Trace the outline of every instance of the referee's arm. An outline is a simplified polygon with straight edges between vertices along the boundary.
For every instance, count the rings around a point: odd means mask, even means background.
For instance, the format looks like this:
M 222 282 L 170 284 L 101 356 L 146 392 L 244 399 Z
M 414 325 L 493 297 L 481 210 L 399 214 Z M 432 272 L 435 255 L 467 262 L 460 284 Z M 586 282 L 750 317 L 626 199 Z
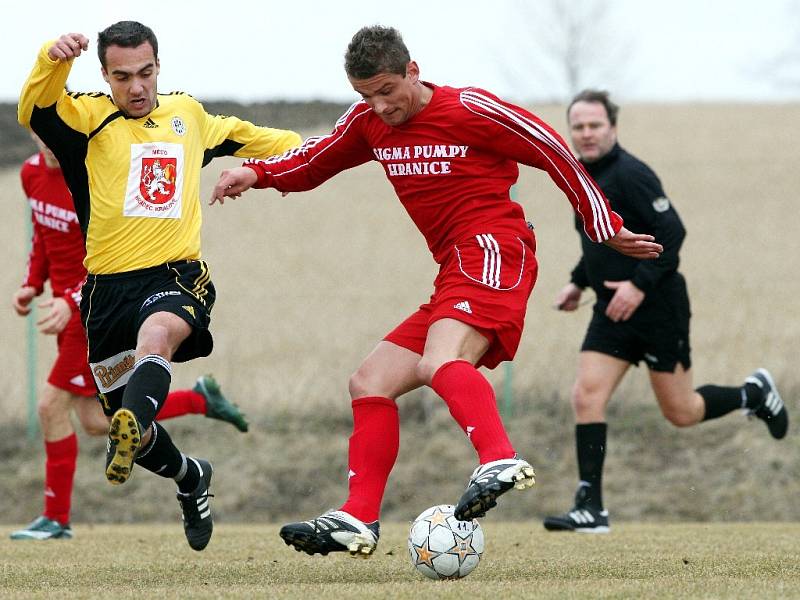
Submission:
M 630 210 L 635 211 L 648 226 L 647 229 L 664 248 L 663 252 L 657 260 L 639 261 L 630 281 L 646 295 L 651 292 L 664 277 L 677 271 L 679 264 L 679 252 L 686 234 L 685 229 L 679 216 L 671 202 L 667 197 L 658 178 L 653 171 L 643 164 L 639 164 L 632 167 L 623 180 L 626 201 L 630 203 Z

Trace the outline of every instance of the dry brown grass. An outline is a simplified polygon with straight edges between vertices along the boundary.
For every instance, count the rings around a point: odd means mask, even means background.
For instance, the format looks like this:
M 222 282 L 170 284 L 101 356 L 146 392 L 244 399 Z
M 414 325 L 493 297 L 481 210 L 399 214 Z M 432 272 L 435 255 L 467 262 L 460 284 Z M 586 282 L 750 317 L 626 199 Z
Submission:
M 99 598 L 140 599 L 144 594 L 160 598 L 318 598 L 427 598 L 448 599 L 477 598 L 587 600 L 633 598 L 664 599 L 795 599 L 800 593 L 798 524 L 627 525 L 606 536 L 551 534 L 525 523 L 497 522 L 484 525 L 487 543 L 482 563 L 465 580 L 440 582 L 425 579 L 413 570 L 406 549 L 407 524 L 386 523 L 376 555 L 365 562 L 340 555 L 310 557 L 293 551 L 282 544 L 275 525 L 219 526 L 209 547 L 202 553 L 194 553 L 186 545 L 178 524 L 163 528 L 150 525 L 85 528 L 70 542 L 13 542 L 0 538 L 0 554 L 4 555 L 0 598 Z
M 340 175 L 313 192 L 281 198 L 275 191 L 253 191 L 238 200 L 204 210 L 204 250 L 219 294 L 212 321 L 217 347 L 211 357 L 175 369 L 175 386 L 190 385 L 198 372 L 212 371 L 255 421 L 254 431 L 244 438 L 204 422 L 169 426 L 188 451 L 198 446 L 197 435 L 236 498 L 222 503 L 222 510 L 237 520 L 255 510 L 280 516 L 314 504 L 321 510 L 341 496 L 348 424 L 347 378 L 380 337 L 428 297 L 435 269 L 422 239 L 398 203 L 377 164 L 370 164 Z M 690 232 L 681 257 L 693 304 L 692 338 L 695 382 L 737 383 L 757 366 L 770 367 L 792 409 L 800 386 L 795 354 L 800 334 L 800 238 L 796 235 L 798 147 L 792 125 L 800 120 L 800 106 L 648 106 L 625 107 L 620 125 L 622 143 L 656 169 Z M 778 518 L 800 518 L 800 510 L 787 499 L 797 490 L 796 437 L 775 445 L 758 422 L 743 427 L 737 415 L 688 431 L 677 431 L 659 418 L 644 373 L 633 370 L 613 404 L 607 484 L 609 501 L 621 517 L 760 518 L 780 501 Z M 575 315 L 555 313 L 550 306 L 576 260 L 579 248 L 570 208 L 543 173 L 523 167 L 517 194 L 538 231 L 540 278 L 530 304 L 526 332 L 514 365 L 515 419 L 510 425 L 514 442 L 538 467 L 541 483 L 534 502 L 518 504 L 516 516 L 564 508 L 574 481 L 572 423 L 567 401 L 577 351 L 589 316 L 588 306 Z M 443 457 L 454 460 L 451 474 L 445 474 L 444 497 L 456 494 L 471 468 L 472 452 L 430 394 L 422 392 L 401 403 L 404 416 L 404 447 L 386 499 L 394 514 L 410 518 L 428 504 L 446 500 L 414 489 L 418 469 L 441 471 Z M 31 516 L 40 480 L 39 452 L 25 447 L 17 434 L 24 419 L 24 322 L 9 310 L 0 323 L 3 396 L 0 400 L 7 462 L 2 473 L 15 478 L 12 492 L 0 502 L 0 513 L 18 521 Z M 16 171 L 0 172 L 6 216 L 0 226 L 6 249 L 6 266 L 0 275 L 0 298 L 10 298 L 24 270 L 24 209 Z M 96 463 L 80 468 L 77 506 L 124 506 L 100 484 Z M 266 472 L 290 482 L 289 469 L 298 467 L 310 481 L 293 490 L 297 497 L 282 505 L 262 479 Z M 204 201 L 219 171 L 237 160 L 215 161 L 203 174 Z M 51 340 L 40 340 L 39 381 L 44 379 L 54 351 Z M 563 131 L 561 107 L 544 107 L 537 112 Z M 154 488 L 168 488 L 140 476 L 148 484 L 132 493 L 143 501 Z M 99 460 L 99 442 L 89 441 L 92 462 Z M 499 369 L 489 376 L 500 387 L 504 370 Z M 314 421 L 333 415 L 335 422 L 325 427 Z M 86 509 L 78 518 L 105 518 Z M 403 505 L 417 494 L 413 508 Z

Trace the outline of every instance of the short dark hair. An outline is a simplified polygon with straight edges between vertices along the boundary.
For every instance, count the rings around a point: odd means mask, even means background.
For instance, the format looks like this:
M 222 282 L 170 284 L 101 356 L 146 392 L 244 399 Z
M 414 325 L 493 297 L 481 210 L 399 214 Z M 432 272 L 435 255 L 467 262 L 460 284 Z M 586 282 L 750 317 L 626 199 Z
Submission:
M 567 109 L 567 116 L 569 116 L 569 112 L 574 104 L 578 102 L 590 102 L 599 103 L 603 105 L 606 111 L 609 121 L 612 126 L 616 126 L 619 106 L 610 100 L 610 95 L 608 91 L 593 89 L 584 89 L 573 97 Z
M 348 76 L 354 79 L 368 79 L 380 73 L 406 75 L 407 66 L 410 60 L 410 55 L 399 31 L 394 28 L 375 25 L 361 28 L 353 37 L 348 46 L 345 56 L 345 69 Z
M 127 48 L 134 48 L 148 41 L 153 49 L 154 57 L 158 59 L 158 41 L 153 31 L 148 27 L 136 21 L 120 21 L 110 26 L 98 33 L 97 53 L 101 64 L 105 69 L 106 63 L 106 51 L 109 46 L 114 45 Z

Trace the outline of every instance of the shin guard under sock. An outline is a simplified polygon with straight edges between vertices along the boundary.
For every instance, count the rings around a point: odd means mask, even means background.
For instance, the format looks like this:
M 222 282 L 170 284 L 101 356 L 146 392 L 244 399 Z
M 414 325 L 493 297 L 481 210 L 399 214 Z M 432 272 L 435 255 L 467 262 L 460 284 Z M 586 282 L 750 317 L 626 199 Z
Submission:
M 602 476 L 606 449 L 607 425 L 604 421 L 599 423 L 577 424 L 575 430 L 575 436 L 580 484 L 583 488 L 583 497 L 587 504 L 601 511 L 603 507 L 602 494 Z
M 443 364 L 432 377 L 431 386 L 444 400 L 448 407 L 452 416 L 467 435 L 477 452 L 481 464 L 501 459 L 513 457 L 515 454 L 500 417 L 493 388 L 486 378 L 470 363 L 464 360 L 457 360 Z
M 353 431 L 349 441 L 349 493 L 347 501 L 340 509 L 367 523 L 378 520 L 382 498 L 389 475 L 394 465 L 399 449 L 399 421 L 397 405 L 392 399 L 381 397 L 363 397 L 352 401 L 353 419 Z
M 142 432 L 147 431 L 167 397 L 171 380 L 171 367 L 169 362 L 161 356 L 152 354 L 143 357 L 136 362 L 134 369 L 126 386 L 121 403 L 123 407 L 133 412 L 140 426 Z
M 57 521 L 62 524 L 68 524 L 70 519 L 71 497 L 78 453 L 78 438 L 74 432 L 68 436 L 59 440 L 50 442 L 45 441 L 46 458 L 45 473 L 45 494 L 43 516 L 49 519 Z

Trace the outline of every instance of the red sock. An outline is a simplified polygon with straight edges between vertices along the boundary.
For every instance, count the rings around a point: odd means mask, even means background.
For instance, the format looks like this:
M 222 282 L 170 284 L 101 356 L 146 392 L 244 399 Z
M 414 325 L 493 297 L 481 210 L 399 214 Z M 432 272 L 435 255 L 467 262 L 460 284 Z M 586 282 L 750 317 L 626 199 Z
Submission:
M 46 460 L 45 471 L 45 489 L 44 516 L 63 524 L 69 523 L 71 503 L 71 496 L 78 452 L 78 440 L 76 434 L 73 433 L 63 439 L 51 442 L 45 441 Z
M 188 414 L 206 414 L 206 401 L 203 395 L 193 390 L 185 389 L 187 390 L 176 390 L 169 393 L 164 404 L 158 413 L 157 418 L 159 421 L 181 416 Z
M 399 420 L 397 406 L 393 400 L 382 397 L 363 397 L 352 401 L 354 426 L 349 443 L 349 497 L 340 510 L 345 511 L 367 524 L 379 519 L 380 507 L 387 480 L 396 460 L 399 448 Z
M 454 419 L 465 432 L 478 453 L 480 464 L 515 456 L 515 451 L 509 440 L 498 411 L 494 391 L 487 379 L 470 363 L 464 360 L 457 360 L 443 364 L 432 377 L 431 386 L 445 401 Z

